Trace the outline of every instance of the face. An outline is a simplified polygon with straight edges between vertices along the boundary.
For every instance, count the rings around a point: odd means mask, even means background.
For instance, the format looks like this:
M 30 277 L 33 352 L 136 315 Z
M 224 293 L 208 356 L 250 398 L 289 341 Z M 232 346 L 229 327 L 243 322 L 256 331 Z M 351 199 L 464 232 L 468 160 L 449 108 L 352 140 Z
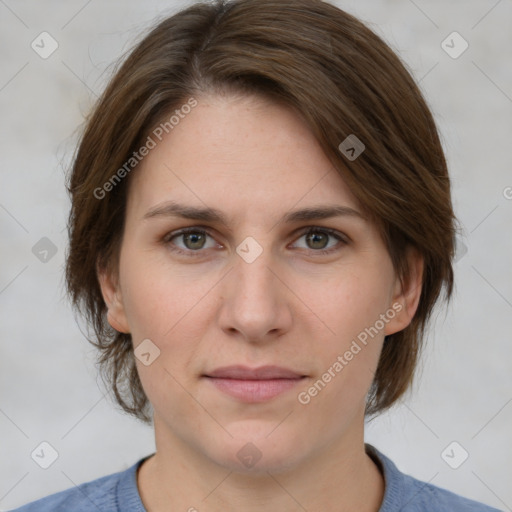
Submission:
M 253 98 L 201 97 L 197 105 L 148 154 L 130 178 L 125 227 L 117 276 L 99 275 L 112 327 L 132 334 L 141 381 L 154 410 L 157 443 L 178 446 L 223 467 L 240 471 L 274 471 L 310 461 L 362 439 L 365 399 L 376 368 L 384 337 L 407 326 L 416 308 L 419 291 L 403 290 L 394 272 L 389 255 L 375 227 L 365 219 L 355 199 L 302 120 L 285 107 Z M 253 467 L 246 456 L 262 457 Z

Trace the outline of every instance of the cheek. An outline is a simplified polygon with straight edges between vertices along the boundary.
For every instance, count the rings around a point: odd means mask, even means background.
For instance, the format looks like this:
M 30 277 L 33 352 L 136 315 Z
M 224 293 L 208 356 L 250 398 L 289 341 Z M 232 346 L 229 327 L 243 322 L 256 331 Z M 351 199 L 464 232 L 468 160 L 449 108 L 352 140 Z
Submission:
M 177 274 L 175 269 L 166 266 L 159 255 L 152 252 L 139 249 L 135 241 L 127 241 L 121 254 L 120 273 L 124 309 L 135 344 L 139 338 L 153 338 L 158 342 L 163 336 L 174 328 L 200 298 L 201 282 L 191 283 L 189 279 Z
M 311 397 L 322 395 L 318 403 L 328 404 L 336 410 L 350 408 L 362 400 L 373 380 L 375 371 L 383 344 L 385 320 L 390 321 L 385 315 L 389 307 L 389 295 L 391 288 L 391 282 L 387 274 L 375 267 L 353 269 L 342 274 L 337 281 L 331 279 L 324 289 L 324 293 L 310 296 L 311 303 L 315 305 L 315 310 L 322 321 L 323 334 L 320 338 L 321 343 L 311 345 L 313 356 L 318 362 L 316 379 L 308 393 Z
M 180 401 L 187 403 L 188 397 L 179 384 L 187 385 L 184 374 L 187 378 L 194 373 L 193 363 L 199 340 L 203 338 L 202 331 L 205 322 L 200 321 L 204 306 L 200 299 L 206 292 L 200 282 L 192 283 L 188 280 L 166 271 L 156 264 L 150 265 L 148 259 L 136 258 L 132 254 L 131 258 L 126 258 L 121 277 L 123 285 L 123 301 L 135 349 L 144 340 L 149 339 L 159 348 L 158 356 L 147 366 L 137 359 L 138 372 L 146 395 L 156 408 L 159 404 L 167 407 L 169 398 L 175 406 Z
M 318 317 L 324 325 L 325 337 L 332 339 L 337 349 L 341 348 L 367 329 L 373 327 L 389 306 L 389 300 L 391 288 L 391 281 L 384 270 L 370 267 L 361 267 L 351 266 L 333 278 L 325 282 L 323 288 L 317 288 L 313 295 L 305 287 L 302 292 L 308 299 Z M 379 322 L 377 326 L 381 331 L 382 326 Z
M 123 301 L 126 314 L 134 342 L 141 338 L 160 339 L 163 333 L 172 328 L 176 318 L 180 315 L 183 306 L 174 290 L 165 279 L 154 279 L 146 272 L 128 272 L 124 280 L 123 295 Z
M 214 320 L 213 289 L 219 278 L 214 275 L 198 275 L 192 278 L 189 272 L 179 272 L 165 264 L 156 257 L 152 258 L 142 251 L 138 254 L 128 247 L 121 268 L 121 281 L 123 285 L 123 304 L 135 347 L 144 339 L 150 339 L 160 350 L 158 365 L 174 374 L 182 374 L 191 369 L 200 343 L 205 336 L 205 332 Z M 146 372 L 144 367 L 140 367 L 141 377 L 155 373 Z

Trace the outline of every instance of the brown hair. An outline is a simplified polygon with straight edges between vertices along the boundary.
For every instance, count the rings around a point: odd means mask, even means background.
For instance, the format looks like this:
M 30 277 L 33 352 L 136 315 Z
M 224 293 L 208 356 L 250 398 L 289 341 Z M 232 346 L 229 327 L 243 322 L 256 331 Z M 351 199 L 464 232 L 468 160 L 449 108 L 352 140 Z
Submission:
M 416 248 L 424 259 L 423 283 L 418 309 L 409 327 L 386 338 L 367 404 L 367 414 L 374 414 L 390 406 L 407 390 L 412 380 L 427 322 L 444 286 L 447 300 L 452 297 L 455 218 L 452 207 L 447 166 L 433 117 L 417 85 L 394 52 L 375 34 L 353 16 L 321 0 L 236 0 L 194 4 L 159 23 L 133 50 L 111 80 L 89 118 L 76 153 L 68 187 L 73 202 L 68 223 L 70 242 L 66 271 L 68 289 L 74 305 L 83 313 L 95 331 L 91 340 L 100 350 L 99 364 L 121 408 L 145 421 L 150 421 L 149 404 L 138 377 L 130 335 L 112 330 L 106 319 L 106 309 L 96 272 L 99 267 L 116 272 L 124 221 L 128 178 L 114 180 L 128 174 L 118 172 L 143 144 L 151 130 L 194 94 L 257 94 L 284 103 L 301 115 L 363 208 L 377 226 L 385 242 L 396 271 L 405 284 L 408 274 L 406 251 L 409 246 Z M 355 160 L 348 159 L 337 147 L 352 133 L 365 144 L 365 151 Z

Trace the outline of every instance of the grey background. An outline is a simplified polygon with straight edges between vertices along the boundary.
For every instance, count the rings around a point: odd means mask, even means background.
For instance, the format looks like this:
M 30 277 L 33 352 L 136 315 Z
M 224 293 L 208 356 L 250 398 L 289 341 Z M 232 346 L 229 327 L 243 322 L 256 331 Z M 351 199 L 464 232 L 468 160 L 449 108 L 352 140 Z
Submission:
M 0 0 L 0 29 L 2 64 L 0 68 L 1 150 L 0 224 L 1 234 L 0 295 L 0 508 L 6 510 L 25 502 L 125 468 L 154 450 L 152 430 L 116 410 L 104 396 L 94 363 L 94 352 L 85 340 L 64 295 L 63 268 L 66 245 L 65 221 L 69 205 L 64 186 L 64 171 L 72 156 L 78 127 L 108 78 L 112 65 L 157 18 L 173 12 L 191 2 L 151 1 L 70 1 Z M 367 439 L 392 458 L 403 472 L 504 510 L 512 510 L 512 440 L 511 329 L 512 297 L 511 244 L 512 194 L 511 154 L 512 129 L 511 0 L 431 1 L 394 0 L 346 1 L 335 3 L 365 21 L 398 52 L 422 87 L 440 128 L 451 171 L 456 213 L 465 229 L 456 266 L 456 292 L 452 307 L 440 309 L 429 335 L 422 366 L 412 393 L 399 405 L 367 426 Z M 54 465 L 44 471 L 29 456 L 42 441 L 48 441 L 60 454 Z M 60 46 L 48 59 L 42 59 L 31 47 L 31 43 L 42 32 L 47 30 Z M 469 47 L 457 60 L 447 55 L 440 43 L 455 30 L 469 43 Z M 458 469 L 451 469 L 440 454 L 454 440 L 470 454 Z M 58 252 L 43 263 L 31 250 L 44 236 L 51 240 Z M 453 460 L 461 456 L 458 448 L 450 454 Z

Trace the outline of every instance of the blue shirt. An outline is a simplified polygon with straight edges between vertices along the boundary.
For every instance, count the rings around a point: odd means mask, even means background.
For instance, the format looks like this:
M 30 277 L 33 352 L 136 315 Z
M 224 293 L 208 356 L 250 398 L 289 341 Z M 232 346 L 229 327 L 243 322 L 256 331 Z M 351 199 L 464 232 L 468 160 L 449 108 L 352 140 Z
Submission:
M 23 506 L 12 512 L 120 512 L 147 512 L 141 500 L 137 486 L 137 469 L 145 459 L 141 459 L 127 470 L 110 475 L 49 496 Z M 366 451 L 383 471 L 385 482 L 385 494 L 379 512 L 499 512 L 498 510 L 411 477 L 400 472 L 392 461 L 370 445 L 366 443 Z

